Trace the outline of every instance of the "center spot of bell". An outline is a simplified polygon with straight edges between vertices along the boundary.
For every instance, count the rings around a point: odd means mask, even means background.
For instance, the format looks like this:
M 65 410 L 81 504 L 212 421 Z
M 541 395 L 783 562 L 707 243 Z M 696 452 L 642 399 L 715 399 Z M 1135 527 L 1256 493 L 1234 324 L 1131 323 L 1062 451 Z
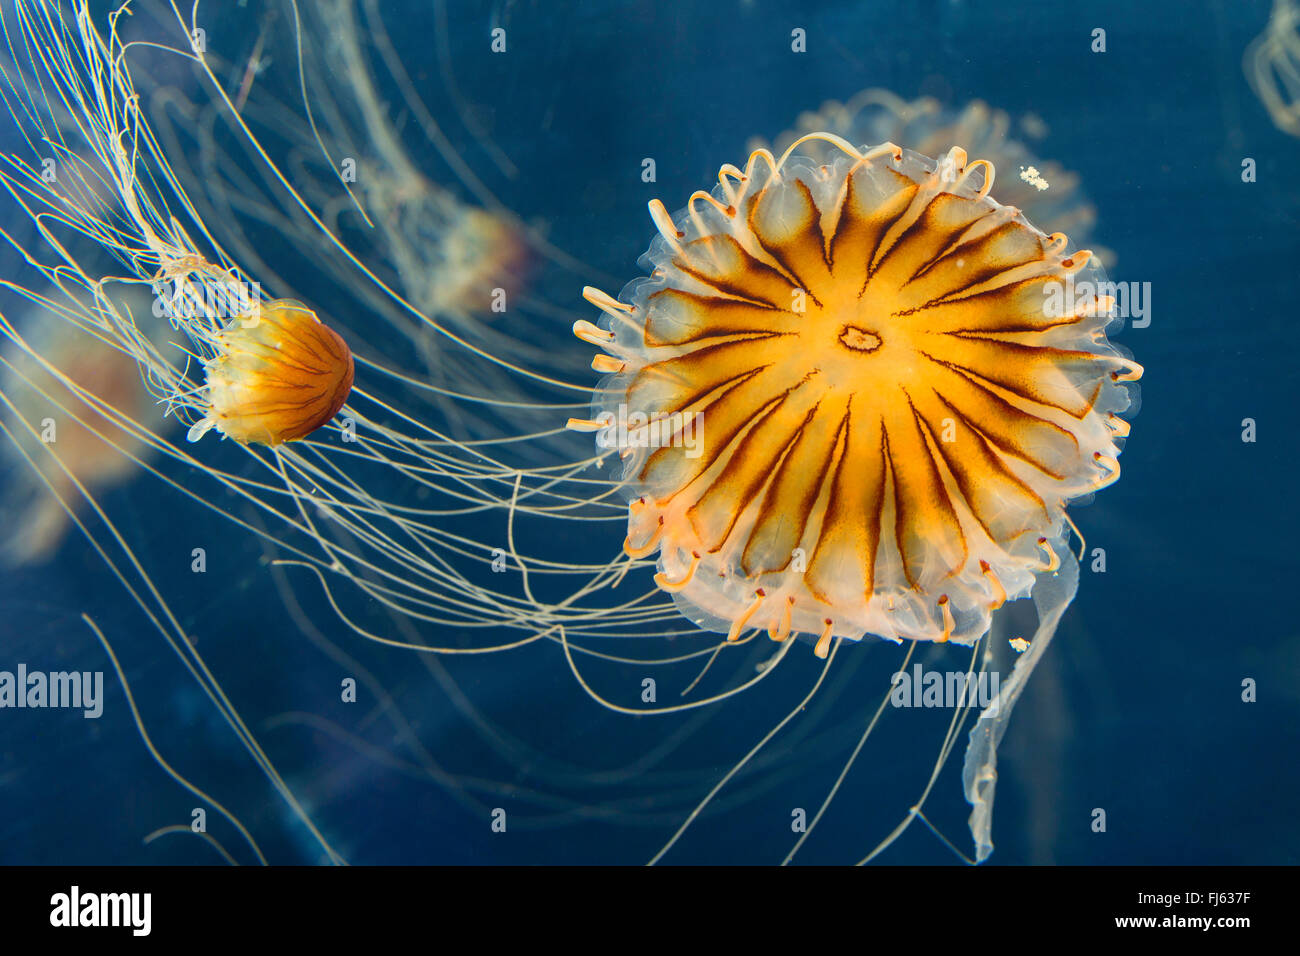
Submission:
M 881 339 L 877 334 L 859 327 L 849 325 L 844 327 L 839 337 L 839 341 L 848 348 L 856 351 L 869 352 L 879 348 L 881 344 Z

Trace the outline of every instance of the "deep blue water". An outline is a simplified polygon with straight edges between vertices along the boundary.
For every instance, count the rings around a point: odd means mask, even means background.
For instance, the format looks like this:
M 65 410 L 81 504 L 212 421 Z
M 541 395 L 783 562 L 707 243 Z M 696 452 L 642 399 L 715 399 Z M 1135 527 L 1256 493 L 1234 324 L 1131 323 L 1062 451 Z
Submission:
M 1240 56 L 1268 19 L 1269 2 L 1140 3 L 454 4 L 448 34 L 461 91 L 521 169 L 514 181 L 488 172 L 505 201 L 596 271 L 630 280 L 652 233 L 645 202 L 658 195 L 675 210 L 725 162 L 742 162 L 747 139 L 775 136 L 801 112 L 872 86 L 960 105 L 977 97 L 1016 116 L 1034 112 L 1050 126 L 1046 152 L 1078 173 L 1099 215 L 1094 236 L 1117 255 L 1111 278 L 1152 283 L 1152 322 L 1119 338 L 1147 368 L 1120 481 L 1074 514 L 1090 545 L 1106 548 L 1107 573 L 1084 572 L 1079 593 L 1013 721 L 1005 744 L 991 863 L 1295 863 L 1300 856 L 1296 797 L 1300 776 L 1300 632 L 1290 607 L 1296 565 L 1294 293 L 1300 141 L 1276 129 L 1244 79 Z M 817 672 L 810 654 L 792 653 L 779 679 L 720 707 L 651 772 L 633 762 L 684 724 L 607 714 L 581 694 L 556 647 L 444 663 L 486 726 L 528 741 L 530 757 L 497 755 L 439 682 L 406 654 L 369 647 L 338 624 L 308 576 L 269 570 L 261 546 L 222 518 L 144 479 L 107 494 L 104 507 L 133 534 L 136 552 L 247 722 L 339 851 L 352 862 L 644 862 L 690 808 L 677 787 L 698 797 L 795 702 Z M 243 819 L 273 862 L 317 861 L 320 853 L 93 550 L 73 535 L 50 565 L 7 573 L 0 585 L 0 665 L 106 670 L 106 715 L 94 721 L 66 712 L 0 711 L 0 862 L 214 862 L 211 847 L 181 835 L 141 844 L 157 827 L 188 823 L 195 800 L 160 771 L 143 746 L 101 648 L 79 617 L 89 612 L 118 650 L 154 741 L 170 762 Z M 778 862 L 790 843 L 790 807 L 817 807 L 875 702 L 895 650 L 867 644 L 845 648 L 875 676 L 837 688 L 812 740 L 776 745 L 765 771 L 745 778 L 674 852 L 675 862 Z M 920 790 L 942 728 L 919 740 L 884 731 L 798 859 L 851 863 L 872 848 Z M 414 760 L 382 718 L 340 707 L 337 685 L 360 661 L 396 699 L 438 767 L 469 782 L 475 799 L 311 727 L 298 714 L 329 721 Z M 432 103 L 442 82 L 430 52 L 436 28 L 426 3 L 384 4 L 398 52 Z M 936 786 L 935 822 L 960 848 L 969 849 L 955 765 Z M 881 858 L 888 862 L 955 862 L 952 852 L 918 826 Z M 619 544 L 553 526 L 544 543 L 568 554 L 611 553 Z M 536 284 L 550 299 L 583 312 L 578 279 L 542 272 Z M 284 603 L 290 588 L 314 628 L 355 661 L 331 658 Z M 210 830 L 244 863 L 252 854 L 213 812 Z M 492 25 L 506 27 L 510 52 L 497 58 L 480 53 Z M 451 134 L 475 169 L 489 164 L 463 129 Z M 509 832 L 491 834 L 486 810 L 510 807 Z M 252 42 L 238 22 L 215 24 L 214 36 Z M 207 574 L 189 572 L 193 546 L 208 548 Z M 580 778 L 619 767 L 627 779 L 609 785 Z M 807 30 L 808 53 L 790 52 L 792 28 Z M 657 183 L 640 182 L 640 163 L 656 157 Z M 1089 51 L 1093 28 L 1106 29 L 1107 52 Z M 446 168 L 426 150 L 427 175 L 444 177 Z M 1257 421 L 1258 441 L 1242 442 L 1244 418 Z M 1242 182 L 1242 159 L 1256 161 L 1257 182 Z M 1106 810 L 1107 832 L 1091 831 L 1094 809 Z M 1258 702 L 1242 702 L 1245 679 L 1258 683 Z M 281 238 L 264 236 L 268 257 L 282 255 Z M 5 200 L 0 225 L 17 222 Z

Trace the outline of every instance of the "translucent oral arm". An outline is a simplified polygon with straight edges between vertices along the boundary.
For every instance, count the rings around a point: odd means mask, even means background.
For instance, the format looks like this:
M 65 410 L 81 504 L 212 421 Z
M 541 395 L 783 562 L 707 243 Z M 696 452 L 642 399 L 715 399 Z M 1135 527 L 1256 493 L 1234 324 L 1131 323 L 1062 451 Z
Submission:
M 1046 650 L 1065 611 L 1072 601 L 1078 589 L 1079 571 L 1077 560 L 1063 542 L 1053 542 L 1057 554 L 1062 556 L 1059 570 L 1041 574 L 1033 587 L 1032 594 L 1038 615 L 1038 626 L 1027 650 L 1019 657 L 1009 678 L 1002 683 L 998 695 L 981 713 L 970 733 L 962 772 L 964 795 L 973 808 L 968 820 L 975 846 L 977 863 L 985 861 L 994 849 L 991 837 L 992 816 L 997 778 L 997 748 L 1005 732 L 1012 711 L 1033 670 Z

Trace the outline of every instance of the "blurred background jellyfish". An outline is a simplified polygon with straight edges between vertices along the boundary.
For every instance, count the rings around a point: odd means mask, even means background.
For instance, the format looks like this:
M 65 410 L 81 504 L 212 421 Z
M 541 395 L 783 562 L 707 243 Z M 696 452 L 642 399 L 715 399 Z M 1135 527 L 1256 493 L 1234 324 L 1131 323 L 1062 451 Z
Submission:
M 1244 70 L 1253 90 L 1263 103 L 1275 125 L 1283 132 L 1300 137 L 1300 6 L 1293 0 L 1275 0 L 1266 29 L 1248 47 L 1244 56 Z
M 7 343 L 0 360 L 0 400 L 12 416 L 7 442 L 0 448 L 6 479 L 0 522 L 5 528 L 0 554 L 8 565 L 39 564 L 48 561 L 64 538 L 71 522 L 64 503 L 82 507 L 78 484 L 99 494 L 138 475 L 138 462 L 152 455 L 148 442 L 104 413 L 106 409 L 123 410 L 131 419 L 145 419 L 155 403 L 141 379 L 135 355 L 117 346 L 101 327 L 78 323 L 77 316 L 96 313 L 94 309 L 67 309 L 63 313 L 70 321 L 51 321 L 46 310 L 61 310 L 56 299 L 36 296 L 35 305 L 16 328 L 0 317 Z M 146 331 L 152 324 L 149 298 L 137 295 L 131 315 Z
M 660 233 L 641 262 L 652 274 L 627 286 L 618 301 L 594 289 L 587 296 L 607 314 L 602 328 L 581 322 L 576 334 L 604 350 L 592 366 L 611 375 L 597 389 L 598 414 L 571 427 L 603 430 L 598 443 L 623 458 L 622 491 L 630 500 L 626 553 L 636 558 L 659 552 L 657 582 L 691 620 L 736 642 L 748 629 L 763 629 L 777 643 L 799 633 L 815 637 L 816 656 L 828 658 L 834 638 L 976 644 L 1003 603 L 1048 592 L 1030 648 L 972 733 L 966 776 L 978 860 L 988 855 L 996 742 L 1034 662 L 1041 656 L 1078 582 L 1066 541 L 1066 505 L 1116 481 L 1131 383 L 1143 370 L 1105 338 L 1117 320 L 1092 253 L 1071 248 L 1064 233 L 1043 234 L 1017 210 L 991 199 L 994 168 L 954 147 L 937 161 L 888 143 L 862 153 L 836 134 L 812 133 L 791 144 L 779 159 L 760 148 L 743 169 L 724 165 L 712 194 L 697 192 L 674 218 L 655 199 L 650 210 Z M 814 160 L 800 152 L 806 144 L 820 147 Z
M 1005 112 L 976 99 L 959 109 L 945 106 L 930 96 L 908 101 L 885 89 L 866 89 L 844 103 L 829 101 L 816 111 L 800 114 L 793 129 L 777 136 L 771 149 L 779 156 L 794 140 L 814 132 L 828 131 L 858 146 L 895 142 L 928 156 L 941 156 L 954 146 L 988 161 L 998 172 L 997 190 L 1001 203 L 1018 208 L 1040 229 L 1067 234 L 1076 244 L 1092 249 L 1107 269 L 1113 265 L 1112 253 L 1091 243 L 1097 212 L 1083 193 L 1079 176 L 1052 159 L 1042 158 L 1023 140 L 1040 141 L 1048 134 L 1046 124 L 1035 115 L 1026 115 L 1016 122 Z M 826 152 L 811 143 L 812 155 L 820 157 Z M 750 148 L 766 144 L 756 139 Z

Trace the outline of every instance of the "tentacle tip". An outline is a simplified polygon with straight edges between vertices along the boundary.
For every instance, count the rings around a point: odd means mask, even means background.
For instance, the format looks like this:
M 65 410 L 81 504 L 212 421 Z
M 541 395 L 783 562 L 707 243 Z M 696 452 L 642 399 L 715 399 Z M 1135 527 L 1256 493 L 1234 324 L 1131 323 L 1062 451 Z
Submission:
M 193 443 L 197 442 L 209 431 L 216 425 L 216 421 L 209 417 L 205 417 L 194 424 L 189 428 L 186 434 L 186 438 L 187 442 Z

